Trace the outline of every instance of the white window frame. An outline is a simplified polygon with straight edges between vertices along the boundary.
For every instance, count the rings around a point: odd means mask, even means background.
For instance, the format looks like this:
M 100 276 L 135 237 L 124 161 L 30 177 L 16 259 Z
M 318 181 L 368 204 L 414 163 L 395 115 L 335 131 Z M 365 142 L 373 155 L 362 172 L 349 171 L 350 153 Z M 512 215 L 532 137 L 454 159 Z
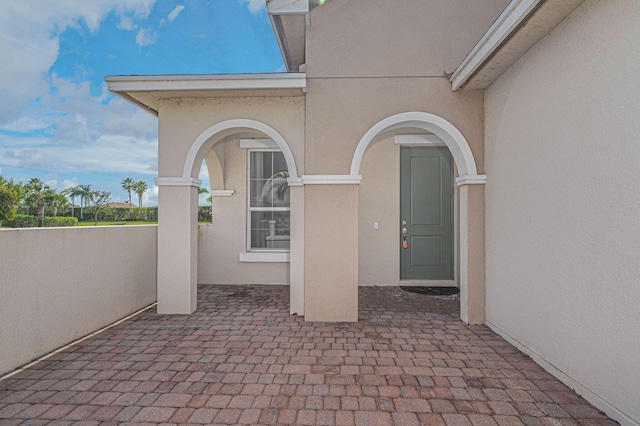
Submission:
M 279 149 L 259 148 L 261 149 L 248 149 L 247 154 L 247 162 L 246 179 L 247 183 L 246 204 L 246 247 L 247 253 L 281 253 L 286 254 L 290 253 L 290 249 L 264 248 L 251 248 L 251 211 L 287 211 L 291 214 L 291 206 L 287 207 L 272 207 L 268 208 L 260 207 L 251 207 L 251 152 L 283 152 Z M 271 261 L 284 262 L 289 260 L 288 255 L 277 257 L 277 260 L 273 260 Z M 248 257 L 242 261 L 251 261 Z M 260 258 L 261 259 L 256 261 L 267 261 Z

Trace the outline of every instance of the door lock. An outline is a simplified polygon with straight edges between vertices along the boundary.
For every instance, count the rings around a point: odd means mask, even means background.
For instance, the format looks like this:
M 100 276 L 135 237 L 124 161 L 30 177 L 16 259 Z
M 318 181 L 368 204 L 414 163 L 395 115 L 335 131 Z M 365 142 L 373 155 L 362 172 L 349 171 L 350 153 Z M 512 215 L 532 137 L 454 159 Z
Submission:
M 403 236 L 402 247 L 403 249 L 407 249 L 408 248 L 408 244 L 406 240 L 407 234 L 407 228 L 403 226 L 402 231 Z M 403 221 L 403 225 L 406 225 L 406 221 Z

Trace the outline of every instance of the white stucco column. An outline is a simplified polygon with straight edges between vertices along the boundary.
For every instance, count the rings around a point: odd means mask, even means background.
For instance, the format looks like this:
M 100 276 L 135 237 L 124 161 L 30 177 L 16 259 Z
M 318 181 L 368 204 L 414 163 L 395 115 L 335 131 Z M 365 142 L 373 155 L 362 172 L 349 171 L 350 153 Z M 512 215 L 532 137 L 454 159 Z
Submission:
M 201 183 L 198 179 L 177 177 L 178 178 L 160 177 L 154 181 L 159 188 L 158 199 L 158 243 L 157 254 L 158 258 L 157 309 L 158 314 L 191 314 L 197 309 L 197 212 L 198 188 Z
M 484 184 L 466 184 L 459 187 L 460 207 L 459 211 L 460 229 L 460 314 L 463 321 L 469 324 L 485 324 L 485 231 Z
M 354 322 L 358 320 L 358 184 L 332 184 L 336 179 L 321 179 L 313 180 L 316 176 L 306 178 L 302 176 L 305 183 L 305 294 L 305 321 Z
M 305 199 L 304 188 L 301 184 L 297 185 L 290 184 L 291 219 L 290 230 L 291 234 L 290 245 L 290 314 L 305 315 L 305 309 L 304 303 L 305 293 L 304 260 L 305 240 L 305 225 L 304 216 L 305 212 L 304 205 Z

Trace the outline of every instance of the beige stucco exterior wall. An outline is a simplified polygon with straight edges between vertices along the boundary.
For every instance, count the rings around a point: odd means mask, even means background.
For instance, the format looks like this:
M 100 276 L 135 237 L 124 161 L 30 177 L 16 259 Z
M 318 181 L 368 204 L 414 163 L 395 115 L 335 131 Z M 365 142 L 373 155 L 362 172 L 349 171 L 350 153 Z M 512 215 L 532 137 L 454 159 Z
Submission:
M 326 321 L 349 322 L 358 321 L 358 189 L 357 185 L 306 185 L 305 190 L 305 317 L 306 321 Z
M 357 144 L 367 131 L 381 120 L 399 113 L 414 111 L 435 114 L 445 119 L 455 126 L 466 138 L 475 157 L 479 173 L 483 172 L 483 96 L 481 91 L 468 91 L 452 92 L 448 79 L 443 77 L 426 78 L 389 78 L 335 79 L 317 79 L 309 78 L 308 85 L 306 117 L 307 115 L 305 170 L 306 174 L 349 174 L 351 163 Z
M 310 77 L 373 77 L 404 76 L 443 76 L 454 71 L 457 66 L 509 2 L 509 0 L 399 0 L 395 1 L 381 0 L 358 1 L 346 0 L 332 0 L 324 5 L 316 8 L 311 12 L 311 23 L 308 28 L 306 50 L 307 72 Z
M 304 97 L 221 97 L 215 98 L 164 99 L 160 101 L 159 116 L 159 176 L 181 176 L 187 154 L 193 143 L 204 131 L 216 124 L 230 119 L 246 119 L 259 121 L 273 128 L 285 139 L 293 153 L 299 174 L 304 173 L 304 122 L 305 109 Z M 195 162 L 193 177 L 197 177 L 201 163 L 209 149 L 206 149 Z M 219 139 L 234 133 L 238 133 L 237 129 L 219 135 Z
M 116 321 L 156 301 L 156 226 L 114 226 L 110 227 L 94 227 L 0 230 L 0 337 L 0 374 L 8 372 L 68 343 Z
M 212 197 L 213 220 L 211 225 L 200 225 L 198 232 L 198 284 L 289 284 L 289 263 L 262 263 L 240 262 L 238 254 L 247 252 L 247 149 L 240 148 L 239 138 L 222 143 L 216 150 L 224 153 L 224 172 L 226 189 L 231 189 L 235 191 L 231 197 Z
M 640 287 L 639 283 L 640 223 L 640 198 L 638 194 L 640 147 L 638 140 L 640 133 L 640 2 L 627 0 L 587 1 L 486 90 L 486 211 L 487 323 L 522 348 L 579 393 L 622 424 L 640 424 Z
M 391 285 L 399 285 L 399 242 L 398 225 L 400 220 L 399 215 L 399 189 L 400 185 L 399 154 L 399 145 L 393 144 L 393 137 L 385 137 L 371 146 L 364 155 L 361 169 L 362 181 L 359 187 L 358 200 L 358 233 L 359 285 L 364 286 L 376 285 L 380 286 Z M 374 230 L 374 222 L 378 222 L 379 228 Z

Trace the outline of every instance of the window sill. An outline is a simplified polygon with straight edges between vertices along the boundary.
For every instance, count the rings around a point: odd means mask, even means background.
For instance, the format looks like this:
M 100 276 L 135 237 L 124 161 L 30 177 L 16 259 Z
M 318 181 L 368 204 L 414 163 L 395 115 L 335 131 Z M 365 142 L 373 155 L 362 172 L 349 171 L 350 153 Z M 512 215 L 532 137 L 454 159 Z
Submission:
M 290 252 L 248 252 L 246 253 L 239 253 L 239 261 L 242 263 L 246 262 L 261 263 L 286 263 L 290 262 Z

